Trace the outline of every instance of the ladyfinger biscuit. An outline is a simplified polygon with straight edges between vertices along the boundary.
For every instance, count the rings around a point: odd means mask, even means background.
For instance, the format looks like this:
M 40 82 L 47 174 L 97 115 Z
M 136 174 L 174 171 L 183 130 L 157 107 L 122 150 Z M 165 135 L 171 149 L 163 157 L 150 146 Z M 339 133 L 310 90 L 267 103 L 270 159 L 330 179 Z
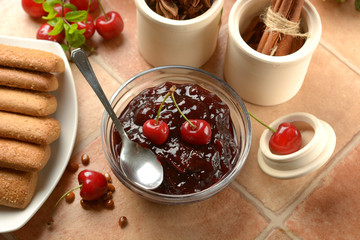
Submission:
M 56 119 L 49 117 L 36 117 L 13 113 L 8 112 L 0 111 L 0 138 L 8 138 L 17 140 L 27 142 L 43 145 L 49 144 L 59 138 L 61 131 L 60 123 Z
M 18 88 L 27 89 L 38 91 L 54 91 L 58 89 L 58 80 L 55 75 L 49 73 L 45 73 L 25 70 L 6 67 L 0 66 L 0 85 L 5 86 Z
M 13 88 L 0 87 L 0 110 L 11 112 L 20 113 L 33 116 L 46 116 L 51 114 L 55 112 L 57 107 L 57 101 L 54 95 L 46 92 L 37 92 L 28 90 L 24 90 Z
M 9 207 L 22 209 L 26 208 L 32 199 L 34 195 L 36 188 L 38 180 L 38 172 L 25 172 L 14 170 L 15 169 L 0 168 L 0 205 L 8 206 Z
M 0 138 L 0 167 L 7 168 L 15 169 L 20 171 L 31 172 L 37 171 L 41 170 L 45 166 L 49 159 L 51 152 L 50 145 L 40 145 L 14 140 L 8 139 L 4 139 Z
M 0 65 L 5 66 L 24 69 L 43 72 L 60 73 L 64 72 L 65 66 L 63 59 L 55 54 L 37 49 L 33 49 L 13 46 L 8 45 L 0 44 Z

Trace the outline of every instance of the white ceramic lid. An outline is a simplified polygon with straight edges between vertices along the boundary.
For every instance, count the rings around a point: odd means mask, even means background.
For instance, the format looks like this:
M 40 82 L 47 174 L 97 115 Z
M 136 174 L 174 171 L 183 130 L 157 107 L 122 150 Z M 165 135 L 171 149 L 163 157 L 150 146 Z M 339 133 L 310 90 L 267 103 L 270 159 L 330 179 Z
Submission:
M 286 179 L 299 177 L 310 173 L 318 169 L 325 164 L 332 154 L 335 148 L 336 142 L 336 136 L 332 127 L 327 123 L 318 119 L 312 115 L 307 113 L 293 113 L 280 118 L 273 122 L 270 127 L 277 129 L 278 125 L 283 122 L 292 122 L 297 119 L 306 122 L 314 128 L 314 136 L 298 151 L 294 153 L 286 155 L 277 155 L 270 152 L 268 144 L 269 139 L 272 134 L 271 130 L 265 130 L 260 139 L 260 146 L 258 152 L 258 162 L 261 169 L 267 174 L 276 178 Z

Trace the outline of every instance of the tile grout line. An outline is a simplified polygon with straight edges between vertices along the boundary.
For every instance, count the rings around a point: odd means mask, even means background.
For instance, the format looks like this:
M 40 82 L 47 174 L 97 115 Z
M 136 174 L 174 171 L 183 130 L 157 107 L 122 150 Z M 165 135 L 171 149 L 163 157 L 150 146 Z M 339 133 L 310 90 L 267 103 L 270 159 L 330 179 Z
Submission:
M 317 187 L 321 187 L 320 183 L 321 184 L 323 180 L 327 175 L 334 170 L 334 169 L 339 163 L 342 160 L 353 151 L 358 144 L 360 144 L 360 132 L 358 132 L 349 143 L 340 150 L 337 154 L 333 156 L 333 158 L 329 163 L 314 179 L 295 200 L 287 207 L 287 210 L 291 210 L 290 214 L 285 211 L 280 215 L 284 215 L 284 219 L 287 219 L 290 215 L 300 203 L 310 195 Z
M 284 224 L 284 219 L 283 214 L 277 214 L 271 210 L 264 206 L 264 204 L 250 193 L 246 190 L 247 189 L 237 182 L 233 182 L 231 185 L 232 187 L 245 197 L 248 202 L 253 205 L 262 216 L 269 222 L 268 224 L 261 232 L 256 238 L 257 239 L 265 239 L 270 235 L 273 230 L 278 229 L 284 230 L 284 231 L 287 235 L 293 239 L 298 239 L 298 237 L 294 235 L 291 231 L 286 228 Z
M 239 183 L 235 181 L 230 185 L 235 189 L 235 190 L 243 195 L 250 203 L 256 207 L 263 216 L 265 216 L 270 219 L 276 215 L 274 212 L 264 206 L 262 202 L 251 194 L 248 190 Z
M 264 239 L 270 234 L 273 229 L 279 228 L 285 231 L 286 234 L 292 238 L 298 238 L 290 230 L 285 227 L 285 222 L 291 215 L 298 205 L 312 193 L 321 183 L 324 177 L 335 168 L 338 163 L 351 152 L 356 145 L 356 143 L 360 143 L 360 133 L 359 133 L 336 155 L 330 165 L 325 168 L 308 186 L 304 187 L 304 190 L 279 214 L 277 214 L 264 206 L 262 202 L 251 194 L 242 185 L 237 182 L 233 182 L 231 185 L 234 189 L 244 196 L 258 211 L 262 216 L 266 218 L 269 223 L 255 239 Z M 351 63 L 335 50 L 327 45 L 326 43 L 321 42 L 321 45 L 338 58 L 342 62 L 355 72 L 360 75 L 360 71 Z M 94 59 L 110 76 L 120 83 L 125 82 L 118 74 L 114 74 L 114 72 L 100 57 L 96 56 Z M 79 142 L 75 152 L 75 154 L 99 136 L 99 131 L 94 131 L 85 139 L 81 142 Z M 227 23 L 226 25 L 221 26 L 219 32 L 219 36 L 226 33 L 228 29 Z M 351 143 L 355 142 L 355 144 Z
M 323 40 L 320 41 L 321 46 L 322 46 L 331 53 L 337 58 L 354 72 L 359 75 L 360 75 L 360 70 L 356 65 L 352 63 L 348 60 L 338 51 L 333 47 L 325 41 Z
M 300 193 L 298 197 L 294 198 L 294 199 L 279 216 L 281 217 L 282 221 L 282 225 L 287 232 L 291 233 L 292 237 L 296 236 L 285 226 L 285 222 L 302 202 L 307 199 L 312 192 L 322 185 L 324 178 L 330 174 L 336 167 L 340 161 L 344 159 L 347 155 L 351 153 L 360 142 L 360 132 L 358 132 L 350 141 L 347 145 L 342 148 L 337 154 L 333 156 L 333 159 L 329 163 L 314 179 L 308 186 L 304 187 L 304 190 Z
M 84 149 L 91 143 L 94 141 L 95 141 L 96 138 L 101 137 L 100 130 L 100 126 L 97 128 L 86 137 L 86 138 L 79 142 L 76 142 L 76 144 L 73 150 L 72 154 L 71 158 L 72 157 L 79 153 Z
M 76 145 L 72 153 L 72 157 L 79 153 L 81 151 L 93 141 L 98 137 L 101 136 L 100 132 L 100 128 L 96 128 L 94 131 L 89 134 L 86 138 L 79 142 L 76 142 Z M 114 74 L 114 71 L 112 71 L 111 67 L 110 67 L 106 64 L 105 63 L 102 58 L 96 55 L 92 58 L 100 67 L 120 84 L 124 82 L 124 81 L 118 74 Z M 113 94 L 112 92 L 111 95 Z
M 119 83 L 121 84 L 126 81 L 117 74 L 114 73 L 117 71 L 115 71 L 108 65 L 104 62 L 103 58 L 102 58 L 97 55 L 93 57 L 93 59 L 113 78 Z
M 263 239 L 270 234 L 273 229 L 277 227 L 279 228 L 283 228 L 281 224 L 281 222 L 279 222 L 279 217 L 272 211 L 264 206 L 262 202 L 246 190 L 242 185 L 237 182 L 234 181 L 231 185 L 234 190 L 243 195 L 250 204 L 254 206 L 257 210 L 268 222 L 268 224 L 261 232 L 256 238 L 257 239 Z
M 338 163 L 354 150 L 354 149 L 360 142 L 360 132 L 358 132 L 350 141 L 347 145 L 340 150 L 333 158 L 331 162 L 316 176 L 312 182 L 303 188 L 299 195 L 295 198 L 278 214 L 269 209 L 265 207 L 263 203 L 246 190 L 247 189 L 237 182 L 233 182 L 231 185 L 233 189 L 237 191 L 245 197 L 249 203 L 253 205 L 263 217 L 265 217 L 269 222 L 265 229 L 258 235 L 256 239 L 264 239 L 270 234 L 272 230 L 278 228 L 284 230 L 289 237 L 293 239 L 300 239 L 300 237 L 295 235 L 292 231 L 287 228 L 285 224 L 286 221 L 296 209 L 298 205 L 302 203 L 316 188 L 321 187 L 322 182 L 325 177 L 336 167 Z

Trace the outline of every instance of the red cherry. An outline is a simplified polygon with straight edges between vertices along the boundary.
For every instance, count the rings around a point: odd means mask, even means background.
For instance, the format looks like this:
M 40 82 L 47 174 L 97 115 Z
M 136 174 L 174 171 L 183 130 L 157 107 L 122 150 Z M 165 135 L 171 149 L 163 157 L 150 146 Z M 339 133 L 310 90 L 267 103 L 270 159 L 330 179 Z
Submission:
M 123 31 L 124 25 L 123 21 L 121 17 L 118 12 L 113 11 L 109 11 L 111 12 L 106 13 L 106 18 L 105 16 L 101 16 L 96 19 L 96 29 L 99 34 L 104 38 L 107 39 L 111 39 L 117 36 Z
M 78 181 L 80 185 L 79 185 L 68 191 L 64 194 L 62 195 L 53 208 L 50 214 L 48 224 L 50 225 L 53 221 L 52 215 L 54 211 L 62 199 L 66 197 L 66 195 L 72 192 L 77 189 L 81 188 L 80 192 L 80 196 L 81 196 L 83 200 L 91 201 L 96 200 L 103 196 L 103 195 L 107 193 L 108 187 L 108 182 L 104 174 L 91 170 L 82 170 L 78 175 Z
M 63 8 L 61 4 L 56 4 L 54 5 L 54 9 L 58 14 L 57 13 L 56 17 L 63 17 L 67 14 L 66 13 L 73 11 L 69 8 Z
M 168 124 L 163 121 L 158 121 L 158 123 L 157 124 L 155 119 L 149 119 L 151 120 L 147 120 L 143 125 L 143 132 L 144 136 L 148 138 L 149 140 L 155 144 L 161 145 L 162 144 L 167 140 L 169 133 L 169 129 Z
M 77 8 L 77 10 L 88 10 L 89 0 L 70 0 L 70 3 L 76 6 Z M 89 8 L 89 12 L 92 12 L 98 9 L 99 5 L 98 0 L 91 0 L 90 6 Z
M 87 29 L 86 30 L 83 34 L 86 39 L 90 39 L 93 35 L 95 31 L 95 27 L 93 19 L 91 15 L 89 13 L 88 16 L 86 23 L 82 22 L 77 22 L 78 28 L 79 30 L 83 29 Z
M 280 124 L 277 130 L 271 137 L 269 143 L 270 150 L 275 154 L 284 155 L 293 153 L 299 150 L 301 146 L 302 142 L 301 134 L 299 130 L 292 124 L 288 122 L 285 122 Z
M 107 189 L 108 183 L 105 176 L 101 173 L 91 170 L 84 170 L 79 173 L 78 177 L 78 181 L 80 185 L 82 185 L 80 193 L 80 196 L 85 200 L 89 200 L 89 201 L 98 199 L 102 196 L 107 192 Z
M 59 43 L 63 41 L 65 37 L 65 35 L 64 31 L 57 35 L 49 35 L 49 32 L 51 32 L 53 28 L 52 26 L 47 23 L 45 23 L 41 25 L 37 32 L 36 38 L 39 39 L 54 41 L 59 42 Z
M 46 15 L 47 14 L 44 10 L 41 3 L 36 3 L 32 0 L 22 0 L 22 6 L 25 12 L 32 17 L 39 18 Z
M 189 119 L 190 122 L 195 125 L 195 129 L 193 126 L 192 127 L 188 121 L 185 121 L 182 125 L 180 129 L 183 140 L 191 144 L 198 145 L 208 144 L 211 139 L 211 135 L 212 133 L 211 128 L 209 123 L 204 120 L 196 119 Z

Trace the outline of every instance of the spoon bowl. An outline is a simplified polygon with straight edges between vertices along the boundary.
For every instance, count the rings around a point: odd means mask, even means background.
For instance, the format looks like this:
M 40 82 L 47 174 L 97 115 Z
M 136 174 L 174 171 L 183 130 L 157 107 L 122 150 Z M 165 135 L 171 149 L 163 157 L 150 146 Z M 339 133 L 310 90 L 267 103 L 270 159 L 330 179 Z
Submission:
M 94 91 L 105 108 L 105 109 L 111 118 L 122 140 L 122 145 L 119 162 L 123 172 L 131 181 L 142 188 L 151 190 L 156 188 L 163 182 L 163 169 L 155 154 L 150 150 L 142 147 L 129 139 L 102 89 L 91 66 L 87 56 L 83 50 L 79 48 L 72 51 L 71 53 L 71 57 L 73 61 L 77 66 Z

